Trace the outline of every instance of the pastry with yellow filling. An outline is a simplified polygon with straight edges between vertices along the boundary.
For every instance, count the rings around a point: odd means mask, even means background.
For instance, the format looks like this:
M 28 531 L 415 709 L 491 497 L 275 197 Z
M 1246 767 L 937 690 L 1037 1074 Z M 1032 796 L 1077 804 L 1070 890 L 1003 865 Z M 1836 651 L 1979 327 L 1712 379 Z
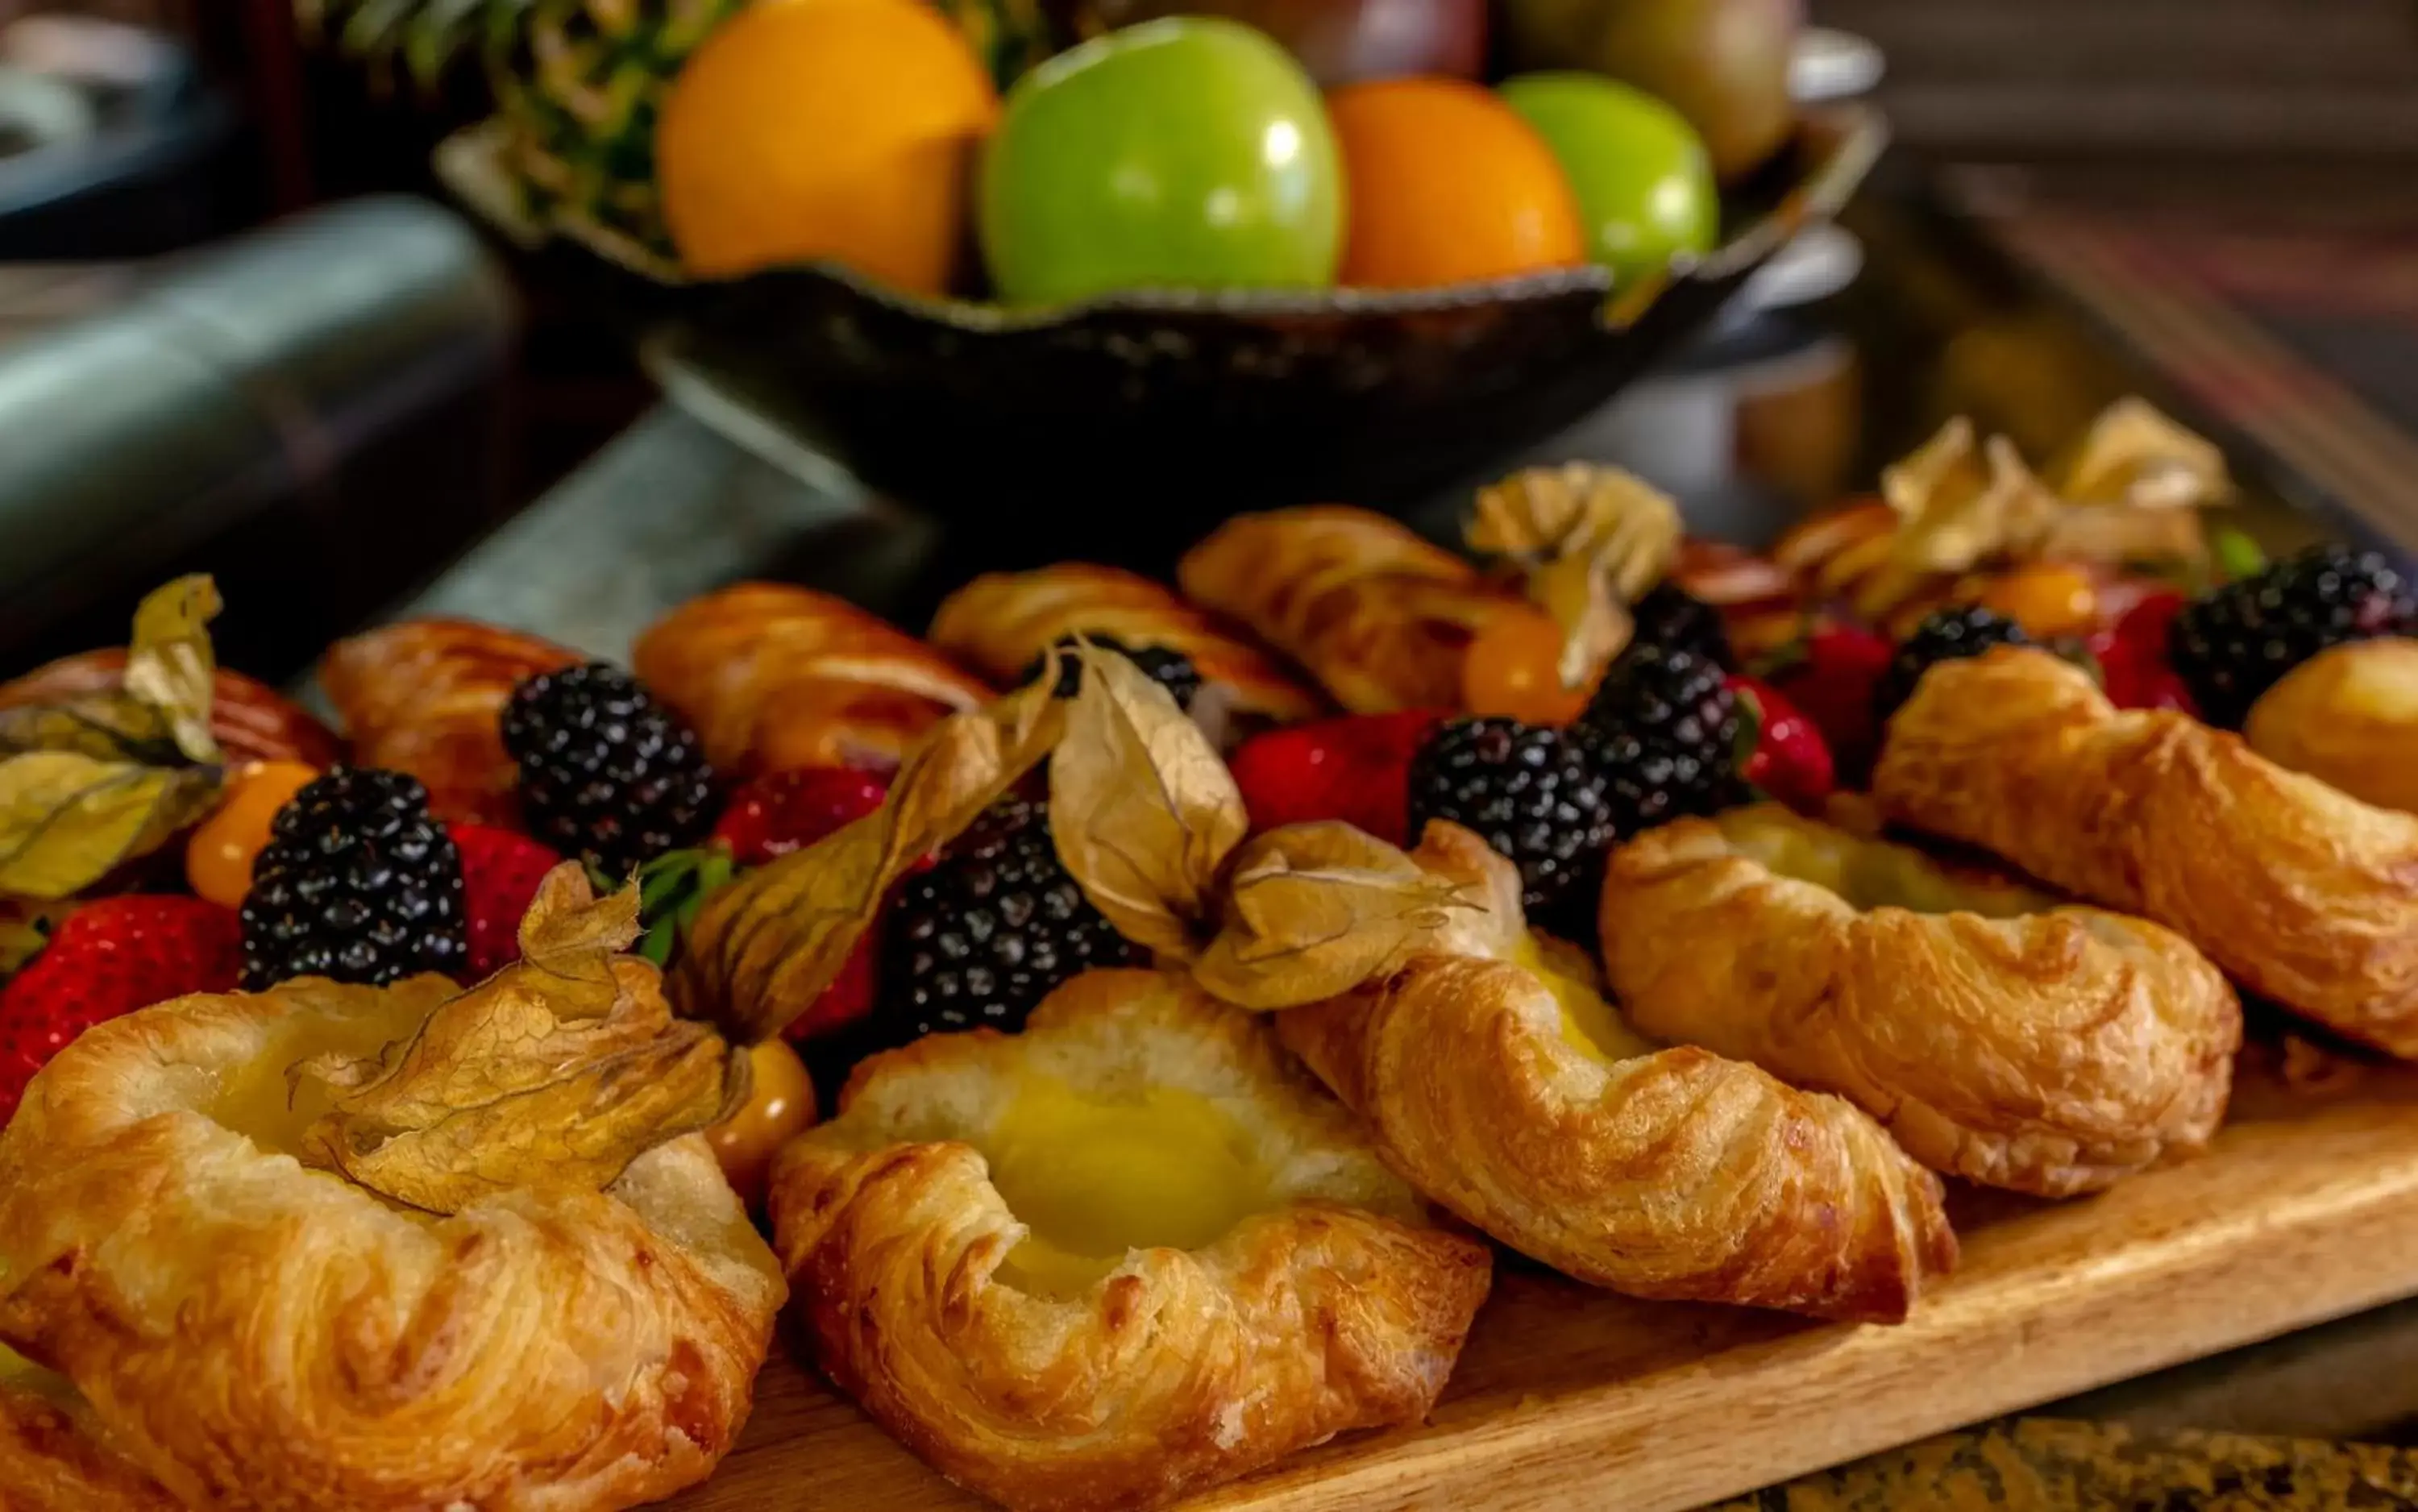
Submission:
M 1756 1067 L 1692 1046 L 1661 1048 L 1625 1023 L 1597 991 L 1583 954 L 1527 930 L 1517 870 L 1473 833 L 1439 820 L 1412 855 L 1392 860 L 1458 892 L 1459 904 L 1420 919 L 1343 972 L 1361 985 L 1275 1014 L 1280 1038 L 1369 1124 L 1384 1159 L 1422 1193 L 1499 1240 L 1577 1278 L 1645 1298 L 1744 1304 L 1864 1321 L 1902 1321 L 1929 1279 L 1949 1270 L 1957 1253 L 1937 1178 L 1910 1160 L 1871 1117 L 1838 1098 L 1796 1091 Z M 1276 929 L 1292 928 L 1252 900 L 1263 887 L 1296 914 L 1363 912 L 1390 911 L 1370 901 L 1388 888 L 1383 863 L 1341 890 L 1339 848 L 1370 848 L 1339 826 L 1306 826 L 1255 842 L 1234 863 L 1236 918 L 1263 910 Z M 1284 953 L 1248 945 L 1213 949 L 1195 971 L 1224 995 L 1242 985 L 1278 987 L 1302 969 Z M 1273 963 L 1263 983 L 1234 982 L 1236 963 L 1254 958 Z
M 2418 1056 L 2418 816 L 2368 805 L 2315 778 L 2284 770 L 2234 737 L 2171 710 L 2117 710 L 2086 673 L 2041 650 L 2007 648 L 1931 667 L 1889 723 L 1874 785 L 1875 798 L 1890 819 L 1986 849 L 2084 900 L 2153 920 L 2181 934 L 2246 986 L 2339 1032 L 2403 1057 Z
M 834 1120 L 789 1144 L 775 1169 L 770 1201 L 778 1245 L 819 1366 L 880 1424 L 954 1480 L 1015 1509 L 1152 1506 L 1242 1474 L 1344 1430 L 1419 1420 L 1440 1392 L 1490 1282 L 1487 1248 L 1429 1224 L 1417 1196 L 1378 1159 L 1348 1114 L 1290 1067 L 1264 1020 L 1220 1005 L 1176 973 L 1102 970 L 1069 980 L 1013 1038 L 987 1031 L 927 1038 L 861 1064 Z
M 521 933 L 525 959 L 467 993 L 432 975 L 376 989 L 302 978 L 263 994 L 182 998 L 92 1029 L 40 1072 L 0 1142 L 0 1343 L 56 1374 L 99 1439 L 186 1505 L 263 1512 L 467 1507 L 585 1512 L 654 1501 L 706 1477 L 742 1426 L 785 1286 L 700 1135 L 745 1088 L 718 1038 L 670 1018 L 651 965 L 618 953 L 636 933 L 635 889 L 595 902 L 575 865 L 548 877 Z
M 2364 802 L 2407 812 L 2418 812 L 2418 638 L 2386 637 L 2340 645 L 2317 655 L 2275 682 L 2251 706 L 2242 735 L 2253 750 L 2283 767 L 2314 776 Z
M 1880 1120 L 1908 1153 L 1934 1168 L 1973 1181 L 2051 1197 L 2095 1190 L 2163 1159 L 2201 1150 L 2222 1121 L 2242 1029 L 2239 1003 L 2220 972 L 2185 940 L 2154 924 L 2094 909 L 2065 907 L 2023 886 L 1955 874 L 1912 848 L 1857 837 L 1773 804 L 1654 829 L 1611 857 L 1599 916 L 1608 979 L 1627 1016 L 1647 1033 L 1754 1062 L 1794 1083 L 1844 1095 Z

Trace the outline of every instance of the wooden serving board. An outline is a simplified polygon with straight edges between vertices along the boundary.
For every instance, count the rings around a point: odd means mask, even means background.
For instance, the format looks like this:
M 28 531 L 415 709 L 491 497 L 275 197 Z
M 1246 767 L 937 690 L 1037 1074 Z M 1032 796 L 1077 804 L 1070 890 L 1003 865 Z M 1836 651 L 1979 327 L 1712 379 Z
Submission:
M 1827 1326 L 1737 1308 L 1643 1303 L 1587 1289 L 1507 1259 L 1450 1386 L 1428 1425 L 1342 1439 L 1186 1505 L 1308 1512 L 1618 1507 L 1633 1512 L 1691 1507 L 1983 1419 L 2418 1293 L 2418 1075 L 2368 1068 L 2325 1095 L 2287 1092 L 2262 1076 L 2238 1090 L 2234 1120 L 2207 1156 L 2135 1179 L 2098 1198 L 2050 1206 L 1974 1192 L 1957 1194 L 1964 1262 L 1899 1328 Z M 812 1375 L 778 1357 L 766 1368 L 749 1429 L 712 1482 L 667 1504 L 681 1512 L 979 1508 L 987 1504 L 939 1478 Z

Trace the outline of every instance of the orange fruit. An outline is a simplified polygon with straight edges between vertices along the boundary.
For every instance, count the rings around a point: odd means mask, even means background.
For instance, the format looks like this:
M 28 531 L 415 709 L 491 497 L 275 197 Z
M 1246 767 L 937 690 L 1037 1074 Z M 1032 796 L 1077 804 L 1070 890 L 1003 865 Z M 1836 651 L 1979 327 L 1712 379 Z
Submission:
M 196 895 L 229 908 L 239 908 L 250 888 L 254 862 L 268 842 L 274 817 L 301 787 L 320 775 L 318 769 L 299 762 L 273 761 L 248 764 L 237 773 L 219 807 L 193 831 L 188 841 L 185 858 L 187 878 Z
M 2057 563 L 2034 563 L 2015 568 L 1988 582 L 1980 595 L 1980 603 L 2016 621 L 2033 637 L 2044 639 L 2085 634 L 2098 623 L 2097 589 L 2089 574 L 2078 566 Z
M 655 139 L 665 216 L 684 267 L 700 277 L 728 277 L 776 265 L 831 259 L 902 289 L 929 294 L 943 292 L 963 240 L 972 147 L 996 122 L 1000 103 L 989 77 L 959 32 L 936 9 L 916 0 L 766 0 L 728 21 L 690 58 L 667 94 Z
M 814 1123 L 817 1110 L 812 1082 L 798 1053 L 785 1042 L 774 1038 L 748 1047 L 752 1083 L 746 1102 L 727 1120 L 707 1129 L 707 1137 L 730 1184 L 751 1205 L 762 1200 L 773 1163 L 782 1146 Z
M 1564 639 L 1559 626 L 1542 610 L 1523 607 L 1493 615 L 1474 637 L 1463 657 L 1462 692 L 1467 713 L 1514 718 L 1529 724 L 1568 725 L 1583 714 L 1592 690 L 1564 688 L 1558 668 Z
M 1347 245 L 1339 282 L 1363 287 L 1420 287 L 1529 272 L 1584 262 L 1587 245 L 1575 197 L 1553 151 L 1526 122 L 1491 92 L 1464 81 L 1414 77 L 1353 85 L 1330 96 L 1329 113 L 1345 164 L 1348 191 Z

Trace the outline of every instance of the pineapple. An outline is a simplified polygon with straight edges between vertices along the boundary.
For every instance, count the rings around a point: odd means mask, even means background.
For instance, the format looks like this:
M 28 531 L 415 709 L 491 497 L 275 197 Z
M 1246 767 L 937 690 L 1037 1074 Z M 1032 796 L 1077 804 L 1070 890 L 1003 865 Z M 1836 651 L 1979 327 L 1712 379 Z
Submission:
M 655 182 L 653 135 L 661 100 L 682 64 L 715 28 L 753 0 L 294 0 L 304 25 L 336 37 L 348 51 L 389 64 L 399 61 L 421 81 L 433 80 L 458 57 L 477 48 L 497 102 L 503 166 L 519 187 L 532 219 L 620 251 L 636 266 L 659 265 L 673 256 Z M 1053 52 L 1056 34 L 1043 0 L 932 0 L 956 24 L 1002 87 Z

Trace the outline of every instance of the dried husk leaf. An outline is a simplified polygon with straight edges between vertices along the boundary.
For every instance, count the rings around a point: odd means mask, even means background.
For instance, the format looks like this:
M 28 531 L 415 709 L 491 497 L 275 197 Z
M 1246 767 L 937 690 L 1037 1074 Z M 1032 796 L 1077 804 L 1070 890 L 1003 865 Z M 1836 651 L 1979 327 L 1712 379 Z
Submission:
M 216 664 L 207 626 L 223 605 L 211 576 L 193 573 L 170 582 L 147 595 L 137 608 L 123 684 L 128 693 L 158 711 L 181 754 L 194 762 L 213 763 L 224 759 L 210 729 Z
M 75 751 L 29 751 L 0 760 L 0 893 L 51 902 L 84 890 L 129 859 L 149 853 L 208 810 L 219 792 L 224 772 L 216 767 L 166 768 L 99 759 Z
M 0 897 L 0 980 L 22 969 L 45 947 L 66 912 L 65 909 L 42 906 L 29 900 Z
M 1453 909 L 1483 907 L 1450 882 L 1421 868 L 1408 854 L 1345 823 L 1331 821 L 1285 827 L 1251 839 L 1234 854 L 1230 869 L 1219 933 L 1193 965 L 1192 976 L 1207 992 L 1232 1005 L 1260 1012 L 1300 1006 L 1336 997 L 1394 969 L 1446 925 Z
M 738 1042 L 752 1044 L 773 1036 L 805 1010 L 836 976 L 893 884 L 922 858 L 954 837 L 1051 752 L 1064 725 L 1064 706 L 1051 695 L 1060 664 L 1054 650 L 1042 677 L 985 708 L 951 715 L 933 727 L 902 764 L 880 808 L 816 844 L 775 860 L 717 893 L 699 914 L 669 985 L 684 1014 L 712 1020 Z
M 1573 461 L 1559 466 L 1525 469 L 1480 491 L 1464 540 L 1474 552 L 1510 558 L 1522 570 L 1528 598 L 1553 619 L 1564 637 L 1557 671 L 1566 689 L 1589 684 L 1627 644 L 1634 626 L 1626 610 L 1668 573 L 1677 558 L 1684 528 L 1676 507 L 1670 497 L 1623 468 Z
M 182 758 L 164 713 L 122 689 L 54 703 L 23 705 L 0 711 L 0 756 L 37 751 L 72 752 L 102 760 L 153 766 L 175 765 Z
M 2030 557 L 2064 511 L 2061 500 L 2032 474 L 2012 443 L 2003 436 L 1993 436 L 1978 447 L 1971 423 L 1960 416 L 1905 459 L 1883 471 L 1883 496 L 1904 522 L 1895 539 L 1894 565 L 1911 573 L 1961 573 L 1996 557 Z
M 1216 927 L 1216 893 L 1225 863 L 1247 832 L 1248 819 L 1238 787 L 1199 727 L 1180 710 L 1170 694 L 1124 655 L 1081 643 L 1073 651 L 1083 676 L 1049 767 L 1052 830 L 1059 856 L 1086 895 L 1125 938 L 1176 961 L 1188 960 Z
M 444 1214 L 513 1190 L 602 1191 L 650 1148 L 719 1122 L 744 1102 L 748 1064 L 709 1028 L 673 1017 L 655 968 L 621 954 L 637 935 L 637 894 L 629 887 L 598 900 L 576 863 L 549 872 L 522 924 L 523 960 L 437 1006 L 412 1039 L 380 1058 L 319 1057 L 295 1067 L 294 1075 L 325 1083 L 333 1107 L 304 1135 L 304 1157 L 406 1206 Z
M 2137 395 L 2115 402 L 2100 414 L 2068 460 L 2053 473 L 2058 493 L 2076 506 L 2120 507 L 2147 512 L 2183 512 L 2227 504 L 2233 493 L 2223 452 L 2212 443 L 2178 423 Z

